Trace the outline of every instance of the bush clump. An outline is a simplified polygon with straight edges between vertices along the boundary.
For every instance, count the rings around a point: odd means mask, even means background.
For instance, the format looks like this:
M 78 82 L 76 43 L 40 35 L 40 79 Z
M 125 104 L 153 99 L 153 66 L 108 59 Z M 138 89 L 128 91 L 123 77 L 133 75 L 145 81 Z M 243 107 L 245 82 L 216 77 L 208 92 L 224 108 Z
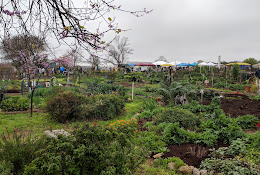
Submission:
M 51 114 L 52 118 L 57 121 L 63 123 L 70 120 L 79 118 L 80 109 L 80 105 L 81 103 L 84 99 L 83 97 L 71 91 L 66 91 L 57 94 L 51 98 L 47 101 L 47 105 L 46 107 L 47 111 Z
M 29 104 L 30 104 L 28 99 L 24 97 L 20 97 L 19 96 L 15 97 L 8 97 L 1 102 L 1 109 L 4 111 L 25 111 L 29 108 Z
M 243 115 L 245 116 L 240 116 L 235 119 L 236 123 L 243 129 L 247 129 L 254 128 L 257 123 L 258 123 L 259 119 L 253 115 Z
M 124 106 L 124 100 L 122 96 L 111 94 L 107 94 L 105 95 L 101 95 L 91 96 L 87 98 L 87 103 L 82 105 L 81 106 L 81 115 L 80 113 L 81 118 L 86 119 L 93 119 L 108 120 L 114 118 L 120 114 L 121 113 Z
M 186 129 L 193 129 L 197 126 L 199 126 L 200 122 L 199 118 L 196 116 L 191 112 L 185 109 L 179 108 L 170 108 L 163 110 L 161 113 L 156 116 L 156 123 L 161 123 L 165 122 L 168 123 L 172 123 L 179 122 L 180 127 L 182 127 Z
M 39 152 L 40 155 L 29 164 L 25 169 L 24 173 L 25 175 L 36 174 L 53 174 L 57 175 L 62 174 L 98 174 L 102 175 L 115 174 L 132 174 L 132 172 L 144 159 L 140 148 L 135 148 L 135 145 L 131 142 L 135 133 L 129 134 L 125 134 L 112 129 L 107 128 L 105 129 L 98 126 L 91 127 L 87 125 L 77 131 L 71 137 L 59 137 L 59 139 L 52 139 L 44 149 Z

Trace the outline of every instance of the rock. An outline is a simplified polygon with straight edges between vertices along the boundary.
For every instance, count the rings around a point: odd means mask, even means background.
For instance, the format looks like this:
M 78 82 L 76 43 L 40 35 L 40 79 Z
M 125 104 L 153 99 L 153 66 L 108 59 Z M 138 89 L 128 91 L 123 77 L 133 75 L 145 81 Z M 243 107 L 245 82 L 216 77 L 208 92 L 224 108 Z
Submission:
M 169 165 L 168 166 L 170 170 L 174 170 L 175 168 L 175 162 L 171 162 L 167 164 Z
M 207 175 L 207 170 L 200 170 L 200 175 Z
M 134 116 L 134 118 L 138 116 L 139 114 L 140 116 L 140 113 L 136 113 Z
M 165 154 L 163 153 L 159 153 L 155 155 L 154 154 L 153 158 L 158 159 L 158 158 L 163 156 Z
M 194 168 L 193 171 L 193 175 L 200 175 L 200 170 L 196 168 Z
M 71 134 L 66 131 L 62 129 L 58 130 L 54 130 L 50 131 L 51 130 L 45 130 L 44 133 L 49 137 L 53 138 L 57 138 L 57 134 L 58 135 L 70 136 Z
M 179 171 L 181 174 L 190 175 L 192 174 L 194 167 L 192 166 L 181 166 L 180 168 L 179 166 Z

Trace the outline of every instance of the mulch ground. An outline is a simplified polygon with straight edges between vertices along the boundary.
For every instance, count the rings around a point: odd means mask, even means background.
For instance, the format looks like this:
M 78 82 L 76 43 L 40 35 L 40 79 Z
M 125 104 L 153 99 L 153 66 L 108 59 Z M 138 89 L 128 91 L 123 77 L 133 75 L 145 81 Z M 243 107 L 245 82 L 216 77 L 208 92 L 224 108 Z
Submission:
M 254 115 L 260 119 L 260 101 L 252 100 L 247 97 L 249 96 L 238 94 L 225 94 L 224 97 L 226 98 L 221 99 L 221 104 L 222 102 L 221 108 L 226 114 L 230 114 L 231 117 L 235 118 L 239 116 L 250 114 L 250 115 Z
M 208 147 L 197 144 L 193 144 L 187 143 L 188 144 L 176 145 L 168 145 L 168 149 L 171 151 L 164 154 L 163 158 L 174 157 L 172 156 L 178 157 L 186 163 L 187 165 L 196 167 L 198 169 L 202 161 L 209 157 L 209 156 L 210 151 L 208 150 L 213 148 L 217 149 L 221 147 L 227 147 L 230 145 L 228 144 L 218 144 L 217 146 L 213 147 Z

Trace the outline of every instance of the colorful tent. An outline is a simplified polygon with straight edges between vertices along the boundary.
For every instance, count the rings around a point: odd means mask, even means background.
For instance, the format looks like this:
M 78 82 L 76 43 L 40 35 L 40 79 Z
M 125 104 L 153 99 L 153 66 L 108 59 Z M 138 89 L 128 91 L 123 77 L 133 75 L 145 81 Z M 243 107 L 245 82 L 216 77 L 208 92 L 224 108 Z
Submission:
M 134 66 L 136 64 L 134 63 L 129 63 L 129 66 Z
M 167 63 L 168 62 L 162 61 L 157 61 L 153 63 L 154 65 L 159 66 Z
M 168 63 L 171 64 L 175 66 L 181 63 L 180 61 L 175 61 Z
M 185 63 L 181 63 L 176 66 L 182 67 L 189 66 L 189 64 Z
M 151 63 L 139 63 L 134 65 L 135 66 L 157 66 Z
M 167 63 L 159 66 L 163 67 L 174 66 L 174 65 Z

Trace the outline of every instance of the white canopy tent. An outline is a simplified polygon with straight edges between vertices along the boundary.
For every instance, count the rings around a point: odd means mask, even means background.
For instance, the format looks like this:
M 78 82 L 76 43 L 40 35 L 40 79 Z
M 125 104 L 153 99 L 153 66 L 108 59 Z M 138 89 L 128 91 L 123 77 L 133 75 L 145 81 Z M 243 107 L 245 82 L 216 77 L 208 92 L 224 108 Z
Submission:
M 180 61 L 175 61 L 168 63 L 171 64 L 175 66 L 181 63 Z
M 208 65 L 206 66 L 217 66 L 217 64 L 210 62 L 206 64 Z
M 206 62 L 202 62 L 202 63 L 197 64 L 200 66 L 207 66 L 207 63 Z
M 162 61 L 157 61 L 153 63 L 154 65 L 159 66 L 167 63 L 168 62 Z

